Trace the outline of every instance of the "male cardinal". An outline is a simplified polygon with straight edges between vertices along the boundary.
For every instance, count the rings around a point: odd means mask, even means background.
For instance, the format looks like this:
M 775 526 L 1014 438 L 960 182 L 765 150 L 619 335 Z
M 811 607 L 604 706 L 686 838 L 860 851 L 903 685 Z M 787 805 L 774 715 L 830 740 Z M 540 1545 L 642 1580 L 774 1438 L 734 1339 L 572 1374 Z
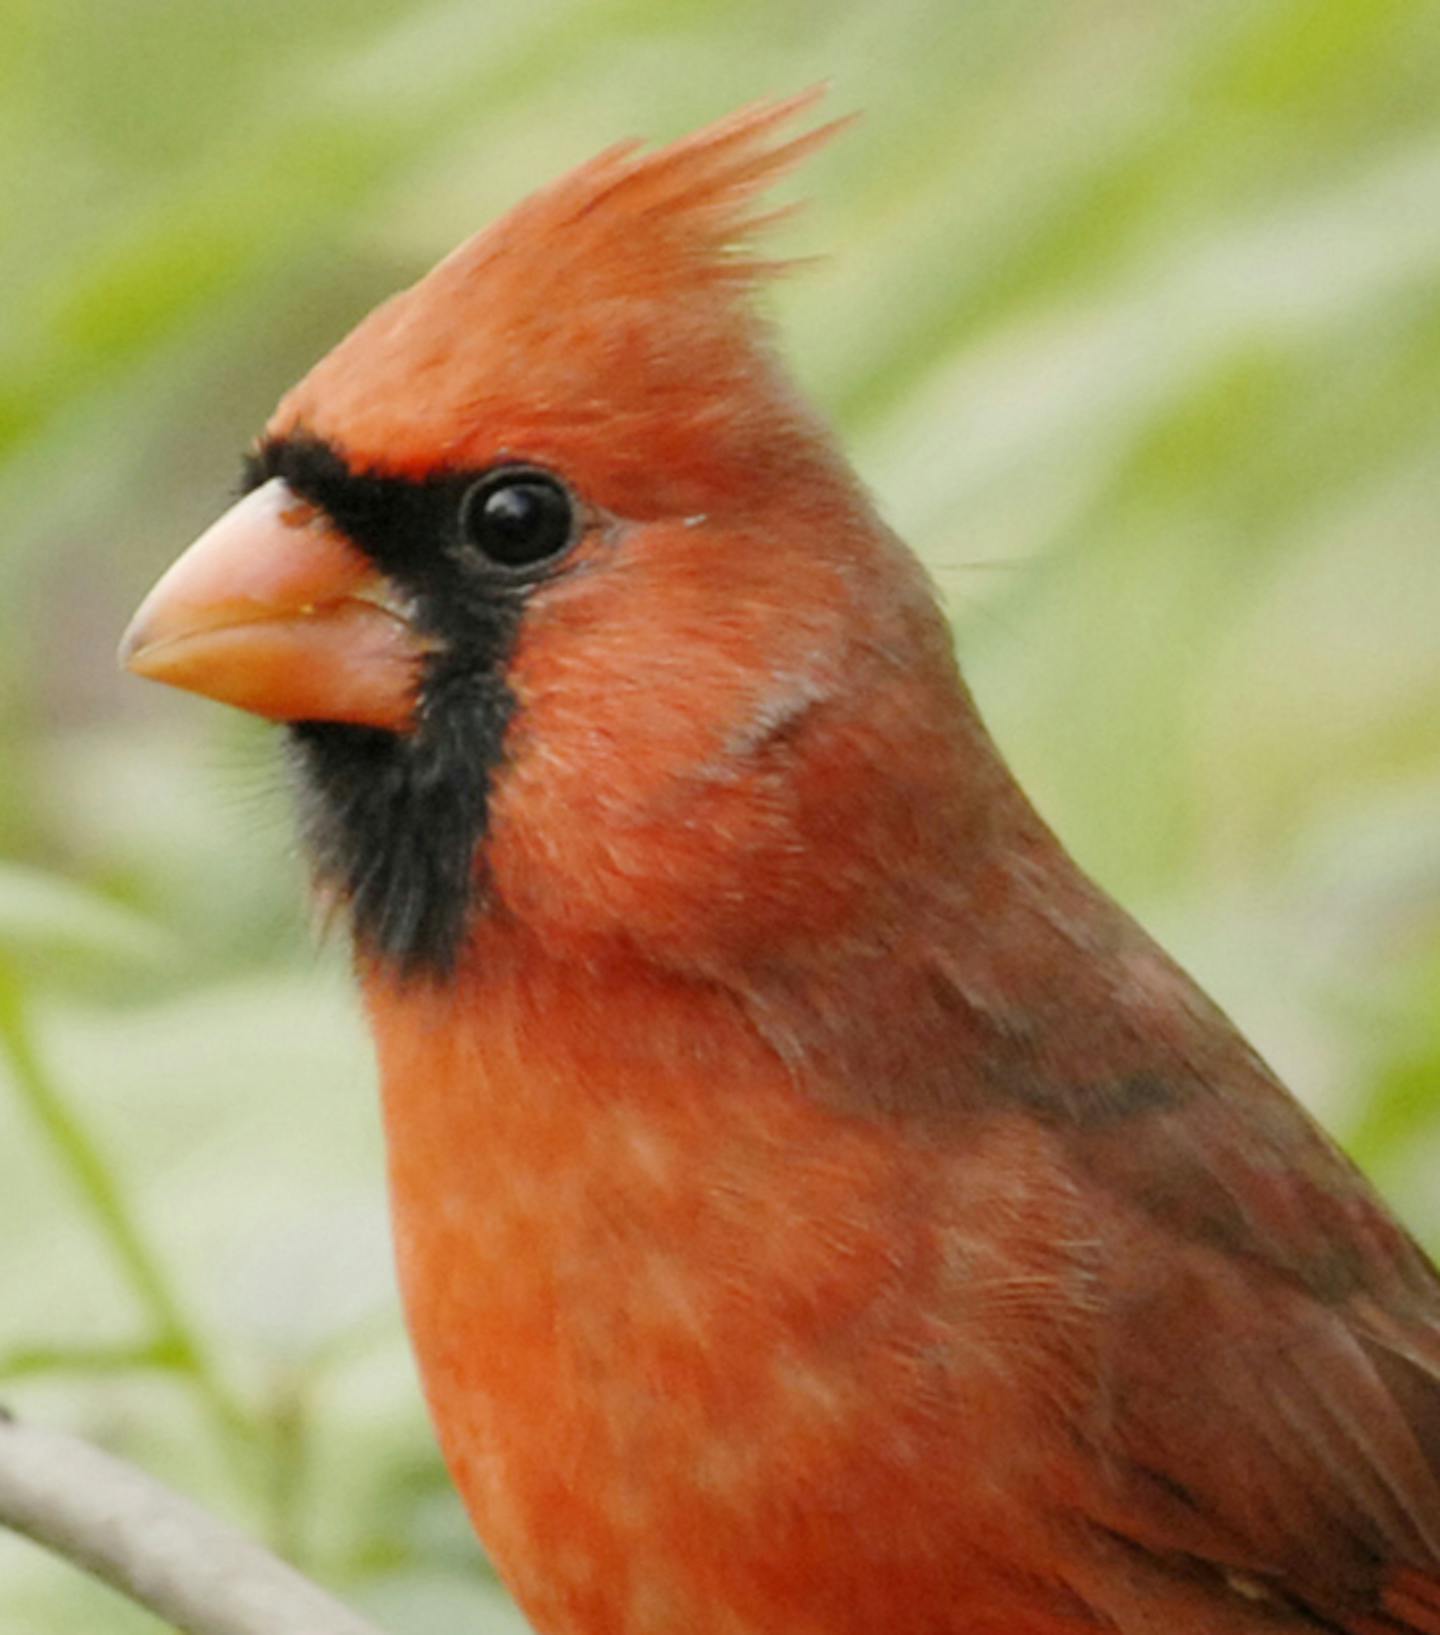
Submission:
M 1440 1633 L 1440 1278 L 1420 1250 L 1210 1002 L 1064 854 L 1001 763 L 963 686 L 929 585 L 776 362 L 748 296 L 769 267 L 750 253 L 757 195 L 834 129 L 782 136 L 809 96 L 753 107 L 656 153 L 618 146 L 531 198 L 367 318 L 284 399 L 247 460 L 247 494 L 161 579 L 125 638 L 130 669 L 285 722 L 317 879 L 345 905 L 382 1076 L 399 1266 L 415 1346 L 439 1437 L 478 1531 L 536 1629 L 548 1635 L 1248 1635 Z

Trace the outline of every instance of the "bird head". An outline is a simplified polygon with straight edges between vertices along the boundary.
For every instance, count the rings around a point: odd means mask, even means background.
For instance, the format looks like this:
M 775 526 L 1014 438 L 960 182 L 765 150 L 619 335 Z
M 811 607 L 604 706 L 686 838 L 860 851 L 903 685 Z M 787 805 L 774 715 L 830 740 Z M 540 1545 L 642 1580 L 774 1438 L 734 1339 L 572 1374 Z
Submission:
M 535 195 L 367 317 L 284 398 L 246 460 L 245 495 L 162 579 L 135 617 L 121 651 L 131 670 L 287 723 L 316 871 L 347 906 L 361 954 L 406 977 L 442 976 L 462 960 L 477 918 L 506 916 L 555 941 L 627 938 L 691 963 L 835 931 L 863 882 L 860 860 L 900 856 L 948 805 L 956 705 L 967 718 L 944 627 L 919 567 L 877 519 L 860 484 L 777 363 L 750 296 L 772 267 L 753 252 L 759 194 L 838 127 L 783 138 L 783 127 L 815 101 L 810 94 L 757 106 L 653 154 L 619 146 Z

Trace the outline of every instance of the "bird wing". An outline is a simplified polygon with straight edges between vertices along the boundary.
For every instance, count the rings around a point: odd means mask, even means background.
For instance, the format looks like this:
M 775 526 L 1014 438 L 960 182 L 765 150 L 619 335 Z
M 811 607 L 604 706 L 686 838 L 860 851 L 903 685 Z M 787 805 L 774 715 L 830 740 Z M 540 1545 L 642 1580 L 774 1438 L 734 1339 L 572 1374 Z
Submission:
M 1083 1183 L 1102 1190 L 1096 1217 L 1115 1221 L 1097 1366 L 1101 1387 L 1087 1431 L 1102 1478 L 1095 1522 L 1116 1540 L 1180 1571 L 1221 1573 L 1238 1592 L 1304 1609 L 1323 1627 L 1369 1635 L 1440 1635 L 1440 1278 L 1362 1178 L 1248 1052 L 1233 1061 L 1237 1079 L 1090 1129 L 1077 1125 L 1067 1134 Z

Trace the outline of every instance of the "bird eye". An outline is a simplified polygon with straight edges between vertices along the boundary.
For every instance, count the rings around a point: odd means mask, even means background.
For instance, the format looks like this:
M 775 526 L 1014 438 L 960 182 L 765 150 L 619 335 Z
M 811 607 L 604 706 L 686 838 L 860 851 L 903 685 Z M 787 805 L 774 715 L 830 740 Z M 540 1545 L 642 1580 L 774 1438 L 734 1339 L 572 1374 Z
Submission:
M 525 569 L 563 553 L 577 535 L 577 510 L 571 495 L 560 481 L 543 470 L 520 466 L 497 469 L 480 478 L 464 495 L 459 509 L 462 537 L 493 563 L 509 569 Z

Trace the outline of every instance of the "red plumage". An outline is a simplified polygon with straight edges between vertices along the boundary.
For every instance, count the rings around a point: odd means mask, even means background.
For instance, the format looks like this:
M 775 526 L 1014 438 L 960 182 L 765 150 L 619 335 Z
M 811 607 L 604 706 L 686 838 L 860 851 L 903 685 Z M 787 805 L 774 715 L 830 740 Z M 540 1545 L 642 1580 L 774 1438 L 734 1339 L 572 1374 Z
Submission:
M 291 720 L 321 817 L 318 866 L 357 907 L 357 963 L 381 1060 L 399 1258 L 409 1317 L 439 1437 L 483 1539 L 539 1630 L 561 1635 L 773 1631 L 925 1635 L 1236 1635 L 1313 1630 L 1440 1635 L 1440 1287 L 1430 1263 L 1215 1008 L 1065 856 L 1000 763 L 966 694 L 929 588 L 775 361 L 747 295 L 767 267 L 747 253 L 758 193 L 830 132 L 777 140 L 805 97 L 752 109 L 653 156 L 620 147 L 531 199 L 366 320 L 284 400 L 261 445 L 250 555 L 215 545 L 142 609 L 130 646 L 137 669 Z M 571 533 L 522 569 L 489 559 L 473 506 L 504 480 L 507 507 L 570 505 Z M 316 729 L 344 608 L 384 650 Z M 292 588 L 305 562 L 343 559 L 332 602 Z M 291 640 L 325 659 L 300 684 Z M 413 636 L 409 669 L 394 667 L 395 626 Z M 455 908 L 459 939 L 425 941 Z

